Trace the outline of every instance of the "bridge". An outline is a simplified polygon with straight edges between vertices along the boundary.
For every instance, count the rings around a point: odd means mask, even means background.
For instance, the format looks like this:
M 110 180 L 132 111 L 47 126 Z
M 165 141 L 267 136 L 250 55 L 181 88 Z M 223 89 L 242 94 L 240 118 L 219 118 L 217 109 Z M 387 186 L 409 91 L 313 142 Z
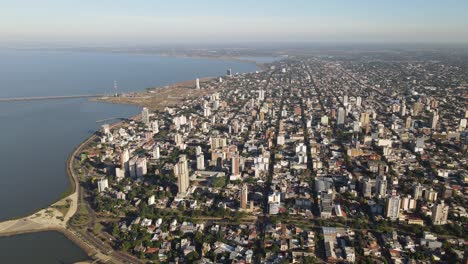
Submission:
M 100 94 L 88 94 L 86 95 L 78 95 L 58 96 L 48 96 L 30 97 L 26 97 L 6 98 L 0 98 L 0 102 L 7 102 L 24 101 L 28 101 L 47 100 L 52 100 L 69 99 L 84 98 L 88 98 L 103 97 L 108 95 Z

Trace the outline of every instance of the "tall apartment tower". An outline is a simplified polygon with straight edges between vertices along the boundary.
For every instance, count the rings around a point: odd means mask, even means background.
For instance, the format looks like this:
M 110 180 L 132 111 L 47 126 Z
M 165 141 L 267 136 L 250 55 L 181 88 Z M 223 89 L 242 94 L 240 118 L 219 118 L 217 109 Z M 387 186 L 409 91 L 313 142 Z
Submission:
M 196 89 L 200 89 L 200 81 L 198 77 L 196 80 L 195 87 L 196 85 Z
M 464 118 L 460 120 L 459 127 L 459 131 L 464 131 L 466 129 L 467 125 L 467 120 L 468 119 Z
M 247 184 L 243 184 L 241 188 L 241 195 L 240 199 L 241 209 L 247 209 L 248 197 L 248 186 Z
M 235 176 L 239 176 L 240 174 L 240 157 L 237 153 L 232 156 L 232 175 Z
M 362 99 L 359 95 L 356 99 L 356 106 L 359 107 L 362 105 Z
M 187 196 L 187 192 L 189 187 L 189 173 L 188 162 L 186 156 L 187 155 L 180 155 L 179 157 L 179 161 L 174 167 L 174 173 L 177 178 L 178 178 L 178 196 L 183 197 Z
M 419 183 L 413 187 L 413 196 L 415 200 L 417 200 L 421 198 L 423 194 L 424 187 Z
M 436 129 L 437 127 L 438 122 L 439 118 L 439 116 L 437 112 L 438 111 L 434 111 L 432 116 L 431 123 L 431 129 Z
M 151 127 L 152 127 L 152 131 L 154 135 L 155 134 L 159 133 L 159 124 L 157 120 L 155 121 L 153 121 Z
M 147 159 L 144 157 L 138 159 L 135 165 L 136 176 L 140 178 L 147 174 Z
M 376 184 L 377 194 L 379 198 L 385 197 L 387 192 L 387 181 L 386 176 L 381 175 L 383 176 L 378 176 L 377 179 Z
M 104 192 L 108 187 L 109 189 L 108 180 L 107 178 L 106 178 L 104 178 L 98 181 L 98 192 Z
M 359 120 L 361 124 L 362 127 L 363 125 L 363 127 L 369 124 L 370 122 L 370 113 L 368 112 L 362 112 L 360 115 L 360 120 Z
M 149 124 L 149 111 L 146 107 L 142 109 L 142 113 L 141 114 L 142 118 L 142 122 L 145 124 Z
M 401 204 L 401 200 L 399 196 L 392 196 L 387 199 L 386 208 L 386 217 L 391 218 L 389 219 L 394 220 L 398 219 L 399 215 L 400 208 Z
M 400 109 L 400 114 L 402 117 L 406 115 L 406 103 L 407 102 L 403 101 Z
M 201 153 L 196 156 L 197 166 L 197 170 L 205 170 L 205 166 L 204 157 L 203 153 Z
M 337 124 L 340 125 L 344 124 L 345 118 L 345 109 L 341 107 L 338 109 L 338 113 Z
M 447 224 L 447 219 L 449 210 L 449 206 L 445 204 L 443 200 L 442 200 L 440 204 L 434 205 L 432 208 L 432 223 L 435 225 L 442 225 Z
M 195 149 L 195 153 L 197 157 L 199 155 L 202 154 L 202 150 L 201 146 L 196 146 Z
M 408 116 L 406 119 L 405 124 L 405 128 L 407 129 L 411 128 L 412 124 L 412 120 L 411 116 Z
M 155 149 L 154 147 L 152 155 L 154 159 L 158 160 L 160 157 L 160 148 L 159 146 L 155 146 Z
M 263 101 L 265 98 L 265 90 L 261 89 L 262 90 L 259 90 L 258 100 Z
M 102 131 L 104 135 L 110 134 L 110 126 L 109 124 L 105 124 L 103 125 L 102 126 Z
M 128 172 L 129 168 L 129 160 L 130 158 L 129 151 L 128 149 L 124 149 L 120 155 L 121 170 L 126 171 Z

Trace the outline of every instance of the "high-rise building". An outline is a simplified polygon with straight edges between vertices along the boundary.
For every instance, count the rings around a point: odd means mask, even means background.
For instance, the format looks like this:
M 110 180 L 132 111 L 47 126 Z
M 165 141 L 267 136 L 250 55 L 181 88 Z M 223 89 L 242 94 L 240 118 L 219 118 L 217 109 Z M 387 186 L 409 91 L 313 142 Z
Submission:
M 178 179 L 178 196 L 183 197 L 185 197 L 189 188 L 189 173 L 188 162 L 186 156 L 187 155 L 181 155 L 180 154 L 178 163 L 174 166 L 174 174 Z
M 155 146 L 154 150 L 153 151 L 153 158 L 157 160 L 158 159 L 160 158 L 160 148 L 159 146 Z
M 386 209 L 386 217 L 392 219 L 390 220 L 394 220 L 398 219 L 399 215 L 400 208 L 401 204 L 401 200 L 399 196 L 392 196 L 387 198 Z
M 197 158 L 196 157 L 197 165 L 197 170 L 205 170 L 205 166 L 204 157 L 203 153 L 201 153 L 196 156 Z
M 411 128 L 412 124 L 412 120 L 411 116 L 409 116 L 406 118 L 405 127 L 407 129 Z
M 142 109 L 141 118 L 142 116 L 142 122 L 145 124 L 149 124 L 149 112 L 148 107 L 147 109 L 146 107 Z
M 408 196 L 403 197 L 401 201 L 401 209 L 405 211 L 412 210 L 414 210 L 416 207 L 416 200 L 411 197 L 411 195 L 406 195 Z
M 135 165 L 136 176 L 138 177 L 142 177 L 147 174 L 147 161 L 145 157 L 141 157 L 143 158 L 138 158 Z
M 338 109 L 338 113 L 337 124 L 340 125 L 341 125 L 345 123 L 345 109 L 341 107 Z
M 387 181 L 386 176 L 382 175 L 380 176 L 378 176 L 376 182 L 377 196 L 380 198 L 385 197 L 387 193 Z
M 299 152 L 298 154 L 297 152 L 298 158 L 298 163 L 301 164 L 306 164 L 307 162 L 307 157 L 306 152 Z
M 102 126 L 102 130 L 104 135 L 110 134 L 110 126 L 109 124 L 105 124 L 103 125 Z
M 464 118 L 460 120 L 459 129 L 459 131 L 464 131 L 466 129 L 467 125 L 467 120 L 468 119 Z
M 103 192 L 109 187 L 108 184 L 108 180 L 107 178 L 103 178 L 98 181 L 98 192 Z
M 226 72 L 227 76 L 231 77 L 232 75 L 232 70 L 230 67 L 229 70 L 228 68 Z
M 279 133 L 277 139 L 277 145 L 281 145 L 280 146 L 285 144 L 285 137 L 284 133 Z
M 125 179 L 125 171 L 120 168 L 116 168 L 115 171 L 116 180 L 119 181 L 121 181 L 124 177 Z
M 419 114 L 423 109 L 424 108 L 424 104 L 420 102 L 416 102 L 413 104 L 412 111 L 412 112 L 414 116 L 418 116 Z
M 236 152 L 232 157 L 232 175 L 235 176 L 240 176 L 240 157 Z
M 124 149 L 121 153 L 120 156 L 121 170 L 126 171 L 130 170 L 129 169 L 129 163 L 128 163 L 130 158 L 129 151 L 128 149 Z
M 200 89 L 200 82 L 199 78 L 196 78 L 196 84 L 195 82 L 196 89 Z
M 241 193 L 240 200 L 241 208 L 243 209 L 247 209 L 248 197 L 248 186 L 247 184 L 243 184 L 241 188 Z
M 214 150 L 220 148 L 221 148 L 227 145 L 227 143 L 226 138 L 214 137 L 212 138 L 211 139 L 211 149 Z
M 195 153 L 197 157 L 199 155 L 202 154 L 202 150 L 201 146 L 196 146 L 195 149 Z
M 357 132 L 356 133 L 360 131 L 360 122 L 358 121 L 354 121 L 353 124 L 353 132 Z
M 327 126 L 329 121 L 329 119 L 327 115 L 325 115 L 321 117 L 321 123 L 323 126 Z
M 152 124 L 152 128 L 153 134 L 155 134 L 159 133 L 159 125 L 157 120 L 155 121 L 153 121 Z
M 431 217 L 433 225 L 442 225 L 447 224 L 447 220 L 449 211 L 449 206 L 445 204 L 443 200 L 442 200 L 440 204 L 437 204 L 432 207 L 432 217 Z
M 362 99 L 359 95 L 356 99 L 356 106 L 360 107 L 362 103 Z
M 363 197 L 367 198 L 371 198 L 372 196 L 372 189 L 375 184 L 375 180 L 367 178 L 365 178 L 362 183 L 362 193 Z
M 422 197 L 424 188 L 419 182 L 418 184 L 413 187 L 413 196 L 415 200 L 416 198 L 416 200 Z
M 261 90 L 259 90 L 258 100 L 263 101 L 265 98 L 265 92 L 262 88 Z
M 209 106 L 205 106 L 203 110 L 204 110 L 204 117 L 208 117 L 211 116 L 211 108 Z
M 436 129 L 437 127 L 438 122 L 439 118 L 439 116 L 437 112 L 438 111 L 434 111 L 432 116 L 431 125 L 431 129 Z
M 137 177 L 136 170 L 137 157 L 133 157 L 133 158 L 129 160 L 128 165 L 129 163 L 129 174 L 131 178 L 135 178 Z
M 428 201 L 432 201 L 432 202 L 437 200 L 438 194 L 439 193 L 435 190 L 431 188 L 432 189 L 427 190 L 427 188 L 424 192 L 424 198 Z
M 182 135 L 180 134 L 175 134 L 174 139 L 176 145 L 179 146 L 184 143 L 184 140 Z
M 348 105 L 348 97 L 349 96 L 345 95 L 343 97 L 343 105 L 346 106 Z
M 403 101 L 400 109 L 400 114 L 402 117 L 406 115 L 406 103 L 407 102 Z
M 360 120 L 359 120 L 361 124 L 362 128 L 363 127 L 369 124 L 370 122 L 370 113 L 368 112 L 362 112 L 360 115 Z

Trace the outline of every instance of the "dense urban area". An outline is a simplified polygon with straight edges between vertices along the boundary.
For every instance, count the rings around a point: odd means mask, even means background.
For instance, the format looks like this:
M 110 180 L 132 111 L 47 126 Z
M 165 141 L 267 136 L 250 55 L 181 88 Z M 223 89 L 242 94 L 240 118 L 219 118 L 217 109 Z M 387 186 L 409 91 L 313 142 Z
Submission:
M 158 111 L 148 104 L 139 116 L 114 125 L 105 125 L 77 158 L 76 169 L 84 192 L 77 213 L 69 223 L 99 245 L 102 251 L 119 255 L 123 261 L 149 263 L 444 263 L 466 263 L 467 192 L 468 174 L 467 168 L 468 68 L 466 63 L 455 56 L 436 53 L 361 52 L 332 55 L 290 56 L 266 65 L 256 73 L 237 74 L 229 69 L 224 77 L 193 81 L 193 89 L 207 90 L 206 95 L 186 99 L 179 104 Z

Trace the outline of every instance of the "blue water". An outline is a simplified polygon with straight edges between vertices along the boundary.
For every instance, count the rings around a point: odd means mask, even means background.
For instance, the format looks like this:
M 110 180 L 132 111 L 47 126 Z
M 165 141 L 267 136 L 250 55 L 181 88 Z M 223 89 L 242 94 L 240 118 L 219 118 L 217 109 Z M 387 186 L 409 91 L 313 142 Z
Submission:
M 65 168 L 66 159 L 75 147 L 100 127 L 96 120 L 118 117 L 130 117 L 141 110 L 135 106 L 109 104 L 90 102 L 85 99 L 67 99 L 63 100 L 29 101 L 25 102 L 0 102 L 0 169 L 0 220 L 26 215 L 46 206 L 59 199 L 61 194 L 67 189 L 69 182 Z M 236 72 L 249 72 L 257 70 L 255 64 L 236 61 L 186 58 L 163 57 L 148 55 L 136 55 L 109 53 L 0 50 L 0 98 L 13 97 L 74 95 L 89 94 L 99 94 L 112 92 L 115 79 L 118 83 L 119 92 L 136 91 L 201 77 L 213 77 L 225 74 L 227 68 L 231 68 Z M 23 256 L 24 250 L 21 239 L 11 238 L 0 238 L 0 263 L 4 263 L 2 259 L 3 245 L 9 244 L 11 249 L 8 256 Z M 40 242 L 40 237 L 47 236 L 47 243 L 52 245 L 61 243 L 59 239 L 55 239 L 47 233 L 39 233 L 32 236 Z M 58 260 L 66 253 L 55 251 Z M 29 260 L 34 260 L 34 254 Z M 29 263 L 21 261 L 16 263 Z M 78 258 L 72 261 L 82 260 Z
M 50 264 L 56 264 L 73 263 L 89 259 L 84 251 L 75 245 L 63 235 L 57 232 L 42 232 L 40 233 L 24 234 L 6 238 L 0 238 L 0 263 L 11 264 L 19 263 Z
M 154 55 L 141 55 L 118 53 L 74 52 L 0 50 L 0 97 L 20 97 L 31 96 L 87 94 L 100 93 L 98 94 L 113 92 L 114 80 L 116 80 L 120 92 L 137 91 L 150 87 L 165 85 L 181 81 L 190 80 L 200 77 L 214 77 L 225 74 L 227 68 L 232 68 L 233 72 L 248 72 L 257 70 L 255 65 L 237 61 L 168 57 L 163 57 Z

